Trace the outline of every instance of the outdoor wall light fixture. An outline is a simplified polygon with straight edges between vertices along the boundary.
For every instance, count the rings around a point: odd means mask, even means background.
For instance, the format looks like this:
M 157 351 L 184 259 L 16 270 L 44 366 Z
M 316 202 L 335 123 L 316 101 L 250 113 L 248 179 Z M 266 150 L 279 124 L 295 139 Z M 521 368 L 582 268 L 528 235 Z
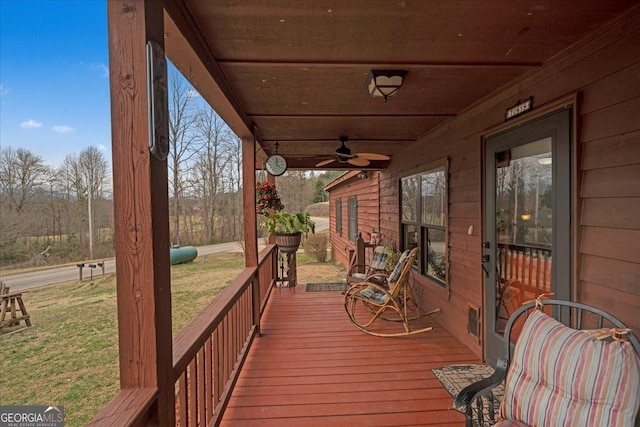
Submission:
M 538 163 L 541 165 L 551 165 L 552 163 L 552 158 L 550 157 L 543 157 L 545 158 L 540 158 L 538 159 Z
M 408 71 L 406 70 L 371 70 L 367 80 L 367 88 L 371 97 L 383 97 L 385 102 L 387 101 L 388 97 L 392 96 L 399 90 Z

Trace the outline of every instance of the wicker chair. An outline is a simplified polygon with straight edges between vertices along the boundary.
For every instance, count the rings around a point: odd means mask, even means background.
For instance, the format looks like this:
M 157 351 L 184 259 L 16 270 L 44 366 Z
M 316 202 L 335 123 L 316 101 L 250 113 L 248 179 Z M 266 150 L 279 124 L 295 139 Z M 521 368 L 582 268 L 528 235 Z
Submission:
M 395 268 L 388 277 L 388 282 L 385 286 L 368 280 L 358 283 L 354 283 L 345 293 L 344 303 L 346 312 L 354 325 L 364 332 L 374 336 L 389 337 L 417 334 L 431 330 L 433 327 L 425 327 L 414 330 L 411 329 L 409 322 L 423 316 L 433 314 L 439 311 L 438 309 L 424 314 L 418 305 L 409 282 L 412 267 L 417 255 L 418 249 L 416 248 L 402 254 Z M 376 320 L 380 320 L 402 323 L 403 328 L 400 332 L 389 331 Z
M 454 408 L 466 413 L 466 427 L 481 425 L 512 426 L 542 425 L 547 426 L 640 426 L 638 411 L 640 404 L 640 343 L 625 325 L 615 317 L 599 309 L 580 303 L 558 300 L 531 301 L 516 310 L 508 320 L 504 334 L 504 356 L 499 358 L 493 375 L 463 389 L 455 399 Z M 504 396 L 498 413 L 493 406 L 492 389 L 505 381 Z M 575 328 L 571 328 L 557 321 L 561 316 L 571 318 Z M 510 342 L 512 331 L 520 331 L 515 347 Z M 483 419 L 483 407 L 488 404 L 489 419 Z

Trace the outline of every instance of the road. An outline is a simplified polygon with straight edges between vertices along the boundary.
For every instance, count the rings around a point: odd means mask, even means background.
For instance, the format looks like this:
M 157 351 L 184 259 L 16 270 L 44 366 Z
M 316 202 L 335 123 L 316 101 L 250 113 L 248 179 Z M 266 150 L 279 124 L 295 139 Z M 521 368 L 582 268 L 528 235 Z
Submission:
M 44 270 L 5 276 L 0 276 L 0 280 L 13 291 L 22 291 L 33 288 L 43 286 L 79 279 L 79 268 L 76 266 L 63 266 Z M 228 242 L 224 243 L 197 247 L 199 257 L 215 253 L 235 251 L 243 251 L 240 242 Z M 329 218 L 314 217 L 313 219 L 316 223 L 316 231 L 321 231 L 329 228 Z M 93 275 L 98 275 L 102 274 L 102 270 L 98 267 L 92 269 L 85 266 L 89 263 L 85 263 L 83 270 L 83 279 L 85 280 Z M 116 269 L 115 259 L 109 259 L 104 261 L 105 265 L 105 274 L 114 273 Z

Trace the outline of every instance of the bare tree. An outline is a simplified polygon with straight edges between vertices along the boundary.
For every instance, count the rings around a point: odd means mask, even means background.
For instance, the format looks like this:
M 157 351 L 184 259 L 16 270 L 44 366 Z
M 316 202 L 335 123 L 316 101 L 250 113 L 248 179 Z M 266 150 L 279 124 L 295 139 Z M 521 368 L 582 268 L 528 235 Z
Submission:
M 74 240 L 76 235 L 79 240 L 79 244 L 84 246 L 84 233 L 80 233 L 82 221 L 82 213 L 84 209 L 85 190 L 77 154 L 70 154 L 65 157 L 62 164 L 57 172 L 57 178 L 56 182 L 57 190 L 66 200 L 65 206 L 64 231 L 69 241 Z
M 285 211 L 290 213 L 303 212 L 308 205 L 312 203 L 314 192 L 314 179 L 310 172 L 300 171 L 291 171 L 286 173 L 282 176 L 276 179 L 277 188 L 285 207 Z
M 80 169 L 87 191 L 87 204 L 89 237 L 89 258 L 94 260 L 94 210 L 93 205 L 97 199 L 104 197 L 103 196 L 108 177 L 108 164 L 101 151 L 96 147 L 90 146 L 81 151 L 79 155 L 79 161 Z
M 86 201 L 88 232 L 88 238 L 89 258 L 94 259 L 94 239 L 95 235 L 94 224 L 94 203 L 98 200 L 104 198 L 105 194 L 106 186 L 108 182 L 108 164 L 102 152 L 97 147 L 87 147 L 81 151 L 78 155 L 71 154 L 64 159 L 63 165 L 58 173 L 64 177 L 64 185 L 70 199 L 73 198 L 77 199 L 78 206 L 84 209 L 84 202 Z M 77 227 L 69 226 L 72 229 Z
M 169 78 L 169 141 L 170 147 L 168 165 L 170 173 L 170 192 L 172 197 L 173 217 L 174 224 L 173 231 L 173 240 L 174 244 L 180 244 L 180 227 L 181 201 L 185 188 L 188 165 L 196 152 L 198 140 L 195 129 L 198 118 L 198 112 L 194 94 L 196 93 L 178 72 L 171 72 Z
M 231 216 L 223 197 L 219 197 L 225 192 L 226 169 L 231 160 L 229 134 L 227 126 L 213 110 L 207 109 L 201 113 L 197 124 L 198 134 L 201 139 L 200 147 L 193 170 L 194 178 L 194 187 L 199 203 L 199 212 L 204 229 L 205 243 L 211 243 L 221 237 L 217 231 L 216 223 L 218 218 L 226 219 Z
M 229 148 L 230 161 L 224 174 L 227 178 L 223 185 L 224 190 L 229 194 L 229 208 L 231 215 L 227 217 L 229 221 L 226 228 L 230 233 L 230 237 L 234 240 L 241 237 L 243 228 L 243 215 L 239 214 L 243 211 L 243 203 L 241 190 L 243 186 L 242 177 L 242 148 L 241 139 L 236 135 L 229 131 Z
M 34 154 L 27 150 L 20 148 L 14 150 L 10 147 L 6 147 L 1 150 L 0 155 L 0 189 L 7 198 L 9 211 L 14 209 L 18 212 L 22 212 L 26 204 L 35 197 L 36 191 L 44 181 L 46 176 L 47 170 L 41 157 Z

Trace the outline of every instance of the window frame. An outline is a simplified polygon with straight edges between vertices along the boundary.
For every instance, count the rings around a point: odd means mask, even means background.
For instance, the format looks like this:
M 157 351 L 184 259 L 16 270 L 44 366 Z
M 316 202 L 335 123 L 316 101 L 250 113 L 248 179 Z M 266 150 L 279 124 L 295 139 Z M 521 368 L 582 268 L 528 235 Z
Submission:
M 335 232 L 340 236 L 344 235 L 343 234 L 343 225 L 342 204 L 342 199 L 337 199 L 335 203 Z
M 423 172 L 422 172 L 400 178 L 400 215 L 401 247 L 406 250 L 417 246 L 421 249 L 419 256 L 414 267 L 420 274 L 431 282 L 445 289 L 449 288 L 449 234 L 448 230 L 449 218 L 448 212 L 449 198 L 449 158 L 441 160 L 428 164 Z M 425 197 L 430 195 L 423 194 L 424 176 L 442 172 L 444 176 L 444 183 L 438 186 L 441 191 L 434 193 L 443 195 L 440 215 L 442 219 L 441 223 L 435 223 L 432 218 L 425 218 L 423 210 Z M 444 277 L 439 277 L 433 273 L 433 264 L 429 265 L 430 233 L 434 232 L 441 233 L 444 246 L 444 252 L 435 252 L 445 255 L 442 265 L 444 269 L 442 273 Z M 407 185 L 412 185 L 413 193 L 407 192 Z M 405 196 L 409 197 L 407 204 Z
M 348 198 L 348 239 L 351 241 L 356 242 L 358 237 L 358 201 L 357 196 L 353 196 Z

